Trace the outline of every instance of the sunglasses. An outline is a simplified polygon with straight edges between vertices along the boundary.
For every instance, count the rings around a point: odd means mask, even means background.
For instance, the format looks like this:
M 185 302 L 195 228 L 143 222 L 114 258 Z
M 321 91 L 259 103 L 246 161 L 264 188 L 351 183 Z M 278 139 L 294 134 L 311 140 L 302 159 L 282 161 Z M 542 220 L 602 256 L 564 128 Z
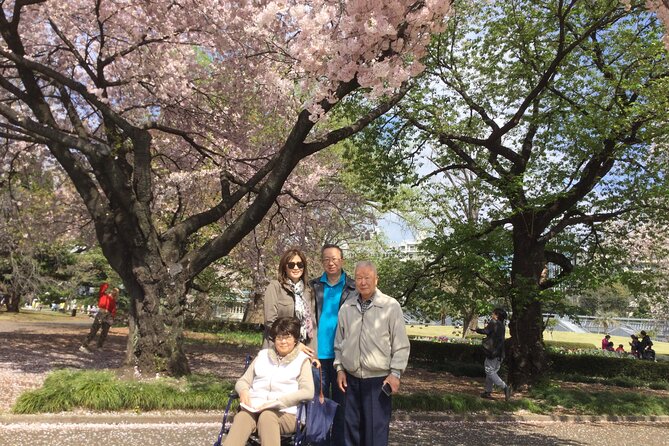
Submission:
M 299 269 L 303 269 L 304 267 L 304 263 L 302 262 L 288 262 L 287 265 L 288 269 L 295 269 L 295 268 Z

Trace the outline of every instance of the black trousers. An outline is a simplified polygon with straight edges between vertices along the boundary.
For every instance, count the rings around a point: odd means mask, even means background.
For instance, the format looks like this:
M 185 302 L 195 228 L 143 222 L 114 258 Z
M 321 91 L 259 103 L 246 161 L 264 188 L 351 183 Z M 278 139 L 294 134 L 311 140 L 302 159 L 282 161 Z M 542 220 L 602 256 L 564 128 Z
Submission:
M 110 327 L 113 322 L 113 316 L 108 312 L 104 310 L 100 310 L 96 315 L 93 324 L 87 337 L 83 345 L 87 347 L 90 342 L 94 339 L 97 333 L 101 328 L 102 330 L 98 339 L 97 344 L 98 348 L 102 347 L 105 341 L 109 331 Z
M 345 394 L 345 445 L 350 446 L 386 446 L 388 442 L 391 411 L 391 397 L 382 392 L 381 388 L 385 377 L 359 379 L 347 373 L 347 386 Z

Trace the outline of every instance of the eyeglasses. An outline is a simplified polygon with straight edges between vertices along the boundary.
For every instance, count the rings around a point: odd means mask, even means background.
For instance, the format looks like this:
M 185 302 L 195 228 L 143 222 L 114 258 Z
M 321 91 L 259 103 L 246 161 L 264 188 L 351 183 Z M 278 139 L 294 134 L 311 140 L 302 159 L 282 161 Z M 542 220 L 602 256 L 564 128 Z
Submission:
M 302 262 L 288 262 L 287 265 L 288 269 L 295 269 L 295 268 L 299 269 L 303 269 L 304 267 L 304 263 Z
M 324 258 L 323 257 L 322 262 L 326 264 L 331 263 L 336 263 L 343 259 L 339 258 Z
M 279 334 L 275 336 L 275 342 L 279 342 L 288 341 L 292 340 L 294 338 L 292 334 Z

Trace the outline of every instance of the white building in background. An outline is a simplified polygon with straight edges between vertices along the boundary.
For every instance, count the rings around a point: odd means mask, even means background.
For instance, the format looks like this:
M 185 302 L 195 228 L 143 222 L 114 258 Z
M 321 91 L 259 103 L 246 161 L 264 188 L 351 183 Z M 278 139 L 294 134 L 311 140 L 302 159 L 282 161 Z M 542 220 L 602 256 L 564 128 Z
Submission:
M 395 247 L 399 252 L 403 258 L 414 260 L 419 258 L 420 254 L 418 248 L 419 242 L 414 240 L 408 241 L 410 240 L 404 240 Z
M 245 313 L 249 298 L 244 297 L 240 297 L 232 301 L 228 301 L 215 306 L 214 314 L 214 318 L 232 321 L 242 321 Z
M 423 241 L 424 237 L 420 236 L 417 240 L 403 240 L 397 244 L 393 245 L 392 249 L 397 251 L 402 259 L 409 260 L 420 260 L 423 256 L 419 249 L 419 244 Z

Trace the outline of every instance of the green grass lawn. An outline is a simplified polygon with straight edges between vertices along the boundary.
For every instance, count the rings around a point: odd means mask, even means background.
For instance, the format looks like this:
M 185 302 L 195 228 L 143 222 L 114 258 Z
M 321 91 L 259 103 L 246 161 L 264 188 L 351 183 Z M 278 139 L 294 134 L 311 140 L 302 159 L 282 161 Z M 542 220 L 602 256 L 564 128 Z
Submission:
M 76 317 L 72 317 L 70 312 L 60 312 L 52 311 L 48 308 L 44 308 L 40 311 L 22 308 L 19 313 L 0 311 L 0 321 L 23 322 L 52 322 L 65 323 L 71 321 L 79 321 L 89 319 L 88 315 L 84 312 L 78 311 Z
M 77 317 L 71 317 L 69 313 L 54 312 L 44 308 L 41 312 L 22 309 L 21 313 L 14 313 L 0 312 L 0 321 L 6 320 L 15 322 L 46 321 L 62 322 L 88 320 L 88 316 L 78 313 Z M 551 333 L 546 331 L 543 339 L 564 342 L 589 343 L 596 348 L 601 347 L 602 334 L 598 334 L 563 332 L 555 331 Z M 462 333 L 461 327 L 457 329 L 452 326 L 428 326 L 413 324 L 407 326 L 407 333 L 411 336 L 425 336 L 429 337 L 444 336 L 452 336 L 461 337 Z M 669 355 L 669 342 L 664 342 L 654 341 L 654 349 L 658 355 Z M 611 340 L 617 348 L 617 344 L 623 344 L 626 351 L 629 351 L 629 345 L 630 337 L 613 336 Z M 510 335 L 507 329 L 507 337 Z
M 597 348 L 601 348 L 601 344 L 602 334 L 562 332 L 555 331 L 551 333 L 547 331 L 544 334 L 544 339 L 563 342 L 590 343 Z M 415 325 L 407 325 L 407 333 L 411 336 L 462 336 L 462 329 L 456 329 L 451 326 L 427 326 Z M 658 355 L 669 355 L 669 342 L 660 342 L 654 341 L 654 349 Z M 631 339 L 628 337 L 616 336 L 612 336 L 611 340 L 617 348 L 618 344 L 623 344 L 626 351 L 631 350 L 628 343 Z M 507 337 L 510 335 L 507 329 Z

